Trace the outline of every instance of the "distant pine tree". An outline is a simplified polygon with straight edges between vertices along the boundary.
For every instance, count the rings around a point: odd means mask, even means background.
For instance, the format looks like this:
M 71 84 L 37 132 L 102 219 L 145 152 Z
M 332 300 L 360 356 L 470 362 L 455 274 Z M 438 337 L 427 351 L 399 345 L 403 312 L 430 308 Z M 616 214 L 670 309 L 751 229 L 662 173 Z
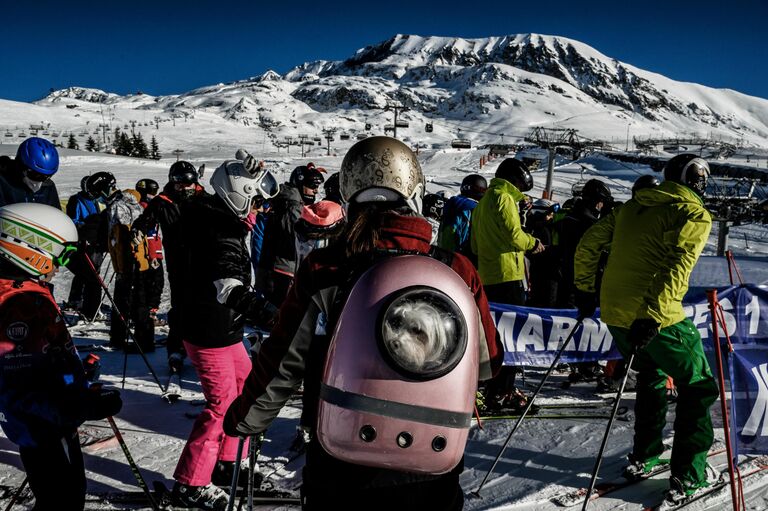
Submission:
M 117 149 L 117 155 L 131 156 L 133 155 L 134 149 L 133 144 L 131 139 L 128 135 L 124 133 L 120 133 L 120 136 Z
M 73 149 L 78 150 L 79 146 L 75 138 L 75 134 L 70 134 L 68 139 L 67 148 L 69 149 Z
M 159 160 L 161 157 L 161 155 L 159 151 L 159 146 L 154 135 L 151 137 L 150 148 L 150 158 L 155 160 Z
M 97 150 L 97 144 L 93 137 L 89 136 L 86 142 L 86 144 L 85 149 L 90 152 L 93 152 Z
M 140 132 L 133 135 L 132 139 L 133 147 L 133 156 L 140 158 L 149 158 L 149 150 Z
M 114 150 L 116 154 L 123 154 L 120 153 L 121 135 L 122 135 L 121 131 L 119 127 L 115 127 L 114 134 L 112 144 Z

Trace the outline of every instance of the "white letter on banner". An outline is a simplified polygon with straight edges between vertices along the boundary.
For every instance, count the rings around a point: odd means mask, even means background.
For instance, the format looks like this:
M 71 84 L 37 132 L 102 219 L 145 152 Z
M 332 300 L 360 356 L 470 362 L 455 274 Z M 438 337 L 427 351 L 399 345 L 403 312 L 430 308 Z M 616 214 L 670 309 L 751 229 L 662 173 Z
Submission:
M 514 326 L 516 318 L 516 312 L 510 311 L 508 312 L 504 312 L 500 314 L 497 329 L 501 340 L 505 348 L 506 353 L 515 351 L 514 340 Z
M 517 351 L 526 351 L 526 346 L 529 345 L 533 346 L 533 351 L 545 351 L 542 320 L 542 318 L 536 314 L 529 313 L 526 321 L 520 332 L 520 334 L 516 341 L 516 345 Z
M 760 436 L 764 436 L 768 435 L 768 387 L 766 384 L 768 381 L 768 364 L 761 364 L 760 366 L 751 368 L 751 371 L 758 385 L 758 394 L 749 417 L 741 433 L 742 435 L 751 436 L 757 435 L 758 428 L 761 422 L 763 424 L 760 432 Z
M 729 336 L 733 336 L 736 334 L 737 324 L 735 316 L 731 313 L 727 312 L 734 309 L 730 299 L 726 298 L 722 300 L 721 299 L 720 303 L 723 309 L 723 316 L 725 320 L 725 325 Z M 721 331 L 721 338 L 726 335 Z
M 604 352 L 610 350 L 613 340 L 612 336 L 609 331 L 607 325 L 600 321 L 596 321 L 587 317 L 583 323 L 583 329 L 580 344 L 580 351 L 600 351 Z
M 702 339 L 708 339 L 711 328 L 711 319 L 709 311 L 709 306 L 707 302 L 695 304 L 692 321 L 697 328 Z M 704 328 L 699 328 L 702 324 Z
M 745 308 L 745 315 L 749 316 L 750 320 L 749 325 L 749 335 L 753 335 L 758 333 L 758 330 L 760 318 L 760 304 L 757 296 L 753 296 L 751 301 Z
M 576 321 L 574 318 L 557 316 L 551 316 L 552 323 L 552 327 L 547 345 L 547 351 L 556 351 L 559 347 L 559 343 L 563 340 L 567 338 Z M 573 347 L 573 339 L 568 343 Z

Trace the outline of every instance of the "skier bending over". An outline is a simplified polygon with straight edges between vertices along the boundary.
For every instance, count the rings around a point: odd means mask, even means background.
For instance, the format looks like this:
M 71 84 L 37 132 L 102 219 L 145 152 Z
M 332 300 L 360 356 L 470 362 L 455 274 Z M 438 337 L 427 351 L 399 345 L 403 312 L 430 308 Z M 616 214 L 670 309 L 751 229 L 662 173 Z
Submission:
M 337 241 L 326 248 L 312 251 L 299 267 L 295 282 L 281 308 L 276 326 L 256 357 L 242 393 L 231 405 L 225 418 L 225 430 L 228 435 L 255 435 L 266 430 L 299 384 L 304 381 L 302 423 L 313 427 L 303 472 L 302 505 L 305 510 L 345 509 L 452 510 L 462 508 L 464 496 L 458 481 L 464 465 L 462 461 L 446 473 L 439 475 L 409 473 L 402 470 L 379 468 L 344 461 L 328 453 L 319 443 L 316 428 L 323 369 L 328 352 L 333 320 L 349 294 L 351 279 L 379 261 L 405 253 L 428 255 L 432 233 L 430 225 L 420 216 L 424 179 L 415 155 L 405 144 L 387 137 L 370 137 L 354 145 L 345 156 L 340 174 L 342 196 L 349 202 L 347 229 Z M 500 368 L 503 352 L 479 277 L 471 263 L 461 255 L 450 253 L 450 268 L 463 279 L 474 297 L 480 319 L 480 378 L 487 379 Z M 477 383 L 470 382 L 472 397 Z M 458 392 L 466 389 L 451 388 L 448 392 Z
M 713 429 L 709 409 L 717 398 L 718 390 L 703 351 L 700 335 L 693 323 L 685 316 L 681 302 L 688 288 L 689 276 L 707 240 L 711 226 L 711 217 L 702 202 L 709 171 L 707 162 L 688 153 L 671 158 L 664 170 L 665 181 L 658 187 L 639 190 L 635 197 L 587 231 L 577 248 L 575 259 L 575 284 L 578 290 L 577 303 L 581 317 L 591 317 L 597 305 L 594 285 L 601 251 L 610 250 L 600 292 L 601 315 L 624 357 L 635 351 L 634 368 L 638 371 L 634 447 L 624 476 L 632 478 L 653 469 L 663 451 L 662 434 L 666 423 L 667 401 L 665 383 L 668 375 L 673 377 L 679 391 L 674 427 L 675 437 L 671 460 L 671 477 L 667 500 L 678 501 L 711 483 L 712 471 L 707 462 L 707 453 L 713 441 Z

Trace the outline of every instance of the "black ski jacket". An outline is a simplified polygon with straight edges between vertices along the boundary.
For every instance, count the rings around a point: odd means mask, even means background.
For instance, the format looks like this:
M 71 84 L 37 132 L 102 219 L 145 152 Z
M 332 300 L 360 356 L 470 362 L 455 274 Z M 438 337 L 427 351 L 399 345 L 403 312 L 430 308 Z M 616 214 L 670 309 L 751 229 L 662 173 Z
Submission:
M 304 204 L 299 190 L 290 183 L 286 183 L 281 186 L 279 194 L 271 201 L 271 209 L 267 216 L 264 238 L 259 264 L 260 278 L 269 278 L 269 273 L 273 271 L 293 277 L 298 265 L 295 243 L 295 224 L 300 218 Z
M 26 202 L 46 204 L 61 210 L 61 205 L 55 184 L 50 178 L 43 182 L 41 187 L 38 191 L 33 193 L 23 182 L 23 169 L 12 159 L 7 156 L 2 156 L 0 159 L 0 206 Z
M 248 248 L 249 227 L 230 211 L 218 196 L 206 194 L 185 202 L 182 207 L 181 236 L 182 246 L 190 248 L 184 251 L 180 272 L 184 277 L 181 285 L 181 325 L 183 338 L 190 343 L 207 348 L 223 347 L 242 342 L 245 321 L 267 327 L 278 310 L 266 301 L 262 295 L 251 290 L 251 266 Z M 225 301 L 221 303 L 220 292 L 216 284 L 234 280 L 240 283 L 228 292 Z
M 558 286 L 558 308 L 575 308 L 574 264 L 574 256 L 578 245 L 585 232 L 599 220 L 599 212 L 590 207 L 581 200 L 577 200 L 570 213 L 557 224 L 559 240 L 559 247 L 561 271 L 561 280 Z
M 173 189 L 173 185 L 169 182 L 164 188 L 162 192 L 152 199 L 142 213 L 135 221 L 132 226 L 132 230 L 139 231 L 146 234 L 159 225 L 162 231 L 163 239 L 163 247 L 170 286 L 173 290 L 176 286 L 176 282 L 183 278 L 183 267 L 180 263 L 184 256 L 185 250 L 183 244 L 181 221 L 181 206 L 188 200 L 180 198 Z M 199 184 L 195 192 L 197 197 L 210 196 Z M 196 247 L 197 243 L 191 246 Z

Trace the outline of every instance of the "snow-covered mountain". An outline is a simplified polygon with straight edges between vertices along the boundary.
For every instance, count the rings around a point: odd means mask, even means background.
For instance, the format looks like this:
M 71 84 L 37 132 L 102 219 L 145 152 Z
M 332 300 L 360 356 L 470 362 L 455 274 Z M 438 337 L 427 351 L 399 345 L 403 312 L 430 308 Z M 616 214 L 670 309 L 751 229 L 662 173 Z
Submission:
M 52 126 L 73 130 L 108 122 L 111 127 L 131 122 L 155 127 L 160 144 L 188 147 L 200 140 L 175 130 L 160 130 L 160 123 L 182 118 L 194 134 L 217 133 L 210 142 L 223 143 L 242 134 L 242 127 L 255 141 L 266 137 L 265 126 L 274 141 L 305 134 L 315 138 L 325 127 L 355 133 L 382 133 L 385 125 L 392 122 L 392 113 L 382 110 L 389 102 L 398 101 L 410 109 L 403 116 L 411 125 L 397 134 L 406 141 L 443 145 L 460 133 L 477 143 L 498 142 L 503 133 L 508 137 L 523 137 L 533 126 L 576 128 L 585 137 L 624 142 L 630 136 L 709 135 L 765 147 L 768 136 L 768 101 L 729 90 L 676 81 L 613 59 L 578 41 L 554 36 L 528 34 L 476 39 L 397 35 L 386 41 L 361 49 L 346 60 L 306 62 L 281 75 L 270 70 L 246 80 L 203 87 L 179 95 L 153 96 L 139 92 L 126 96 L 76 86 L 57 91 L 34 103 L 42 112 L 25 104 L 0 101 L 0 115 L 8 109 L 27 110 L 26 116 L 17 111 L 0 116 L 0 129 L 23 128 L 25 122 L 48 119 Z M 427 134 L 423 127 L 432 122 L 434 130 Z

